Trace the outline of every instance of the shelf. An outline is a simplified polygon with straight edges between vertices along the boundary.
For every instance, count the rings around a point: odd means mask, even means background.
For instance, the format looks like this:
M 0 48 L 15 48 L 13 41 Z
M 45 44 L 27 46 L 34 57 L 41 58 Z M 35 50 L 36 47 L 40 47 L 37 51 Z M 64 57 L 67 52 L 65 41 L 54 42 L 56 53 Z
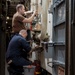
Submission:
M 54 42 L 54 46 L 58 45 L 59 47 L 60 45 L 63 46 L 65 45 L 65 42 Z
M 56 46 L 65 46 L 65 42 L 40 42 L 45 45 L 48 44 L 48 47 L 54 46 L 58 45 Z

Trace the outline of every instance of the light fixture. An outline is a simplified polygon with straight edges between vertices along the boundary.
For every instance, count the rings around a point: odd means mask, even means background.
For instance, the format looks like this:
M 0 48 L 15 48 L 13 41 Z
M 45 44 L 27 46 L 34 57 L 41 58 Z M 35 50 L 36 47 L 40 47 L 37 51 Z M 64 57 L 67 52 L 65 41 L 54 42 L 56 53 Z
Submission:
M 7 21 L 9 19 L 8 15 L 7 17 Z

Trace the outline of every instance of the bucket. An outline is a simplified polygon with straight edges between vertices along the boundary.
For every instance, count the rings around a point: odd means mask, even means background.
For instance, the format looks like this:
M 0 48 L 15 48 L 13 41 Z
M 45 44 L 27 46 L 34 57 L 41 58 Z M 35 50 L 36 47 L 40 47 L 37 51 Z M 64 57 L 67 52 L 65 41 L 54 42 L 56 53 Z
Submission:
M 23 66 L 24 71 L 24 75 L 34 75 L 35 70 L 35 66 L 30 67 L 28 66 Z

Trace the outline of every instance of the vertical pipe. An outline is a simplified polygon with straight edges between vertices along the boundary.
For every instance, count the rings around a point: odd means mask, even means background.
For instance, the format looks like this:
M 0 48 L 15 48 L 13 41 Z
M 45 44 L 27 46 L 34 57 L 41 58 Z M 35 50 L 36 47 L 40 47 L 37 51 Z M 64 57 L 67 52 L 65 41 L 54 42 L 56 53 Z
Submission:
M 71 64 L 70 60 L 71 52 L 70 54 L 71 50 L 71 17 L 70 19 L 71 15 L 71 3 L 70 5 L 71 0 L 66 0 L 66 41 L 65 39 L 66 43 L 66 47 L 65 51 L 66 49 L 65 53 L 66 51 L 65 55 L 66 59 L 65 57 L 65 75 L 70 75 L 70 71 L 71 67 L 70 64 Z
M 71 0 L 72 4 L 70 5 L 72 6 L 71 9 L 72 14 L 70 15 L 72 16 L 71 19 L 72 31 L 72 38 L 71 41 L 72 39 L 71 47 L 72 45 L 71 56 L 71 71 L 70 75 L 75 75 L 75 34 L 74 36 L 75 32 L 75 0 Z
M 66 62 L 65 71 L 65 75 L 75 75 L 75 34 L 74 36 L 75 32 L 75 0 L 66 0 L 66 58 L 65 62 L 66 60 L 65 64 Z
M 3 24 L 2 23 L 1 19 L 2 9 L 2 2 L 1 1 L 3 0 L 0 0 L 0 24 Z M 0 75 L 1 73 L 1 61 L 0 63 Z M 1 60 L 1 49 L 0 51 L 0 62 Z M 1 33 L 1 25 L 0 26 L 0 35 Z M 0 40 L 0 49 L 1 47 L 1 39 Z M 1 34 L 0 37 L 1 38 Z
M 0 1 L 0 9 L 1 13 L 0 11 L 0 16 L 2 15 L 4 16 L 0 17 L 0 71 L 0 75 L 5 75 L 5 55 L 6 45 L 5 47 L 6 42 L 4 41 L 6 41 L 4 28 L 2 27 L 6 27 L 6 20 L 5 22 L 6 18 L 6 15 L 2 13 L 2 8 L 3 10 L 2 5 L 2 1 L 5 3 L 6 3 L 6 0 L 1 0 Z M 2 20 L 2 21 L 1 22 L 1 20 Z

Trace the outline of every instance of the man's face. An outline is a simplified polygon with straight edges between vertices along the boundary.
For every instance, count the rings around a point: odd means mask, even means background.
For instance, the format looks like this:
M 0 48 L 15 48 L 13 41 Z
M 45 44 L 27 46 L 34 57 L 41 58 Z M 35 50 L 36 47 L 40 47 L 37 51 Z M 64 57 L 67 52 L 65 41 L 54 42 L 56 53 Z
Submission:
M 23 15 L 25 11 L 25 7 L 23 5 L 20 11 L 22 15 Z
M 25 32 L 24 35 L 25 39 L 27 36 L 27 32 Z

